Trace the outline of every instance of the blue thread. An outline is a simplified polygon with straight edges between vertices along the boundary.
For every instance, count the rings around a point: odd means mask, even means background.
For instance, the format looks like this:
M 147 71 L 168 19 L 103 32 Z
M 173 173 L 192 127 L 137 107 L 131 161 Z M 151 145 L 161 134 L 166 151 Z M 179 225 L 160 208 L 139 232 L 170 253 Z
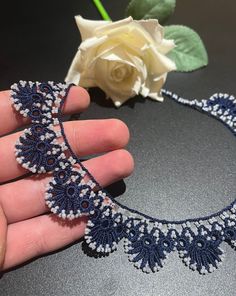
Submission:
M 52 212 L 59 215 L 59 217 L 72 219 L 81 216 L 82 214 L 86 214 L 93 213 L 95 206 L 95 202 L 98 198 L 89 186 L 83 183 L 81 176 L 78 173 L 75 181 L 70 181 L 69 179 L 65 182 L 56 182 L 56 179 L 54 179 L 49 183 L 49 187 L 46 193 L 46 198 L 48 206 L 51 208 Z M 66 174 L 66 179 L 68 176 Z M 59 174 L 60 177 L 60 171 Z
M 59 168 L 59 169 L 54 171 L 53 175 L 56 183 L 59 184 L 63 184 L 67 182 L 72 174 L 72 171 L 71 167 L 68 164 L 65 169 Z M 75 174 L 75 173 L 73 174 L 74 176 Z
M 42 140 L 41 136 L 43 136 L 42 132 L 37 132 L 33 134 L 32 132 L 39 128 L 40 124 L 36 128 L 32 128 L 24 133 L 24 135 L 19 138 L 19 142 L 15 145 L 16 151 L 16 155 L 19 162 L 26 168 L 34 172 L 39 172 L 37 173 L 43 172 L 50 171 L 55 168 L 56 164 L 61 153 L 61 149 L 59 145 L 56 145 L 52 143 L 54 139 L 55 135 L 54 133 L 50 133 L 49 139 Z M 55 154 L 53 155 L 48 155 L 47 153 L 52 151 L 54 148 Z M 46 131 L 45 127 L 43 130 Z
M 87 243 L 92 249 L 96 249 L 97 252 L 105 253 L 109 253 L 117 248 L 117 244 L 125 235 L 125 227 L 122 220 L 122 216 L 118 214 L 113 215 L 110 209 L 105 207 L 102 212 L 98 210 L 95 217 L 92 217 L 90 221 L 87 226 L 85 238 Z
M 209 239 L 211 234 L 206 227 L 202 226 L 198 228 L 198 232 L 194 233 L 190 228 L 186 228 L 178 240 L 182 239 L 184 241 L 188 243 L 183 248 L 177 247 L 180 256 L 185 264 L 191 268 L 192 270 L 196 270 L 202 274 L 213 271 L 218 268 L 219 265 L 223 258 L 223 251 L 219 247 L 221 240 L 213 240 Z
M 171 231 L 166 235 L 161 231 L 157 228 L 153 227 L 151 231 L 148 231 L 147 224 L 142 222 L 133 227 L 129 231 L 128 242 L 125 250 L 128 255 L 129 253 L 129 260 L 135 263 L 135 266 L 141 269 L 146 272 L 153 272 L 157 271 L 162 268 L 167 257 L 167 255 L 173 251 L 175 247 L 174 241 L 171 237 Z M 133 232 L 133 234 L 130 238 L 130 236 Z
M 223 229 L 223 238 L 232 248 L 236 249 L 236 232 L 235 221 L 228 218 L 226 218 L 225 222 L 226 226 Z

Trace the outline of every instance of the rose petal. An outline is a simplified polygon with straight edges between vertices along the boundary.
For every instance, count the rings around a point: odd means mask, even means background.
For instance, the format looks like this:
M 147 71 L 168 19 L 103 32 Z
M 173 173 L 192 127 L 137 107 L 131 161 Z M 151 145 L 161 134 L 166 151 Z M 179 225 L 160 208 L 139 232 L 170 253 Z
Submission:
M 157 92 L 153 92 L 155 93 L 149 93 L 148 97 L 149 97 L 154 100 L 161 102 L 165 101 L 164 100 L 163 96 Z
M 86 39 L 94 36 L 94 31 L 99 27 L 105 26 L 113 22 L 109 21 L 101 21 L 84 19 L 82 16 L 78 15 L 79 16 L 75 16 L 76 23 L 79 29 L 81 36 L 82 41 L 84 41 Z
M 144 82 L 147 78 L 148 73 L 147 72 L 147 68 L 143 60 L 137 56 L 129 54 L 128 52 L 127 54 L 129 57 L 132 62 L 133 60 L 133 64 L 135 64 L 135 66 L 139 72 L 142 76 L 142 81 Z
M 137 20 L 133 21 L 135 22 L 142 26 L 150 35 L 150 37 L 154 39 L 158 44 L 161 43 L 164 35 L 164 30 L 162 26 L 159 23 L 157 19 L 149 19 L 147 20 Z
M 156 48 L 152 45 L 150 45 L 149 49 L 146 51 L 152 56 L 150 59 L 151 61 L 149 70 L 150 72 L 150 74 L 155 74 L 156 76 L 160 76 L 167 72 L 169 72 L 175 70 L 176 70 L 176 66 L 174 62 L 170 59 L 161 53 L 158 52 Z
M 117 44 L 123 44 L 127 46 L 127 47 L 137 51 L 137 52 L 142 54 L 142 52 L 141 48 L 146 44 L 153 43 L 154 45 L 154 42 L 150 35 L 137 23 L 130 23 L 129 25 L 125 26 L 125 25 L 107 30 L 104 29 L 104 32 L 100 33 L 100 29 L 99 28 L 97 32 L 96 30 L 96 35 L 97 37 L 106 35 L 110 41 L 111 42 L 113 42 Z
M 132 88 L 132 89 L 135 93 L 137 96 L 140 92 L 141 86 L 142 84 L 140 76 L 138 76 L 137 79 L 134 84 Z
M 168 73 L 166 73 L 161 76 L 149 81 L 149 86 L 150 92 L 148 96 L 152 99 L 159 101 L 163 101 L 163 98 L 161 94 L 161 89 L 166 80 L 167 74 Z
M 146 85 L 144 83 L 141 87 L 140 93 L 143 97 L 147 97 L 150 91 L 148 87 L 144 86 Z
M 80 55 L 80 51 L 77 51 L 77 52 L 68 71 L 67 75 L 65 79 L 65 82 L 69 83 L 73 83 L 77 85 L 79 84 L 80 79 L 80 75 L 81 69 L 79 68 L 80 66 L 80 61 L 81 57 Z
M 128 56 L 122 47 L 123 46 L 117 46 L 107 52 L 106 52 L 99 56 L 103 59 L 109 60 L 111 61 L 115 61 L 127 64 L 133 67 L 137 67 L 136 66 L 135 64 L 131 62 L 133 60 L 130 60 L 129 55 Z
M 98 34 L 106 34 L 106 32 L 124 26 L 126 27 L 128 24 L 133 22 L 133 18 L 130 16 L 126 18 L 118 21 L 112 22 L 107 23 L 105 26 L 99 26 L 95 29 L 94 33 L 97 35 Z
M 108 38 L 107 36 L 103 36 L 99 37 L 93 37 L 88 39 L 81 43 L 80 47 L 79 47 L 81 51 L 85 51 L 87 54 L 87 50 L 91 49 L 91 48 L 93 49 L 104 43 Z
M 94 75 L 92 75 L 92 77 L 87 76 L 90 74 L 86 73 L 82 73 L 80 79 L 79 84 L 80 86 L 85 88 L 94 87 L 98 86 L 95 80 L 94 79 Z
M 149 97 L 154 100 L 161 101 L 163 101 L 163 98 L 161 94 L 161 89 L 163 85 L 165 82 L 167 75 L 167 73 L 166 73 L 162 75 L 154 78 L 148 77 L 150 78 L 146 80 L 145 83 L 143 83 L 141 87 L 140 94 L 144 97 Z
M 93 68 L 89 64 L 90 62 L 96 54 L 95 54 L 98 46 L 104 42 L 107 38 L 108 37 L 104 36 L 99 38 L 96 37 L 90 38 L 84 41 L 79 48 L 73 60 L 66 77 L 65 80 L 67 82 L 78 84 L 79 82 L 82 87 L 92 87 L 97 85 L 94 81 L 94 72 Z
M 157 45 L 157 49 L 160 53 L 165 54 L 166 54 L 174 48 L 176 47 L 175 42 L 174 44 L 174 40 L 171 40 L 163 39 L 160 45 Z
M 115 61 L 123 63 L 128 64 L 135 67 L 135 65 L 130 62 L 127 58 L 129 58 L 125 53 L 125 52 L 121 50 L 119 45 L 114 46 L 111 42 L 110 46 L 102 51 L 101 47 L 97 50 L 97 54 L 100 50 L 101 52 L 102 53 L 95 55 L 95 57 L 91 59 L 87 66 L 90 69 L 95 66 L 96 61 L 100 58 L 101 58 L 105 60 Z

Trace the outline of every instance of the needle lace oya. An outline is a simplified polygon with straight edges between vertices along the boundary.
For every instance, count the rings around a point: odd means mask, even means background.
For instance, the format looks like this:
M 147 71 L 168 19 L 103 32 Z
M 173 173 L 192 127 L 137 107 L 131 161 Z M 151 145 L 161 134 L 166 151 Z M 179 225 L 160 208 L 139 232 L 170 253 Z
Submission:
M 45 190 L 45 201 L 50 210 L 61 218 L 71 220 L 84 215 L 89 216 L 85 232 L 85 241 L 90 249 L 105 255 L 115 250 L 119 242 L 123 241 L 125 254 L 127 253 L 130 261 L 139 269 L 145 272 L 156 272 L 162 268 L 170 252 L 178 252 L 179 256 L 188 267 L 202 274 L 213 272 L 221 263 L 225 252 L 220 248 L 224 242 L 228 243 L 232 248 L 236 249 L 236 200 L 218 212 L 205 217 L 175 221 L 170 221 L 154 218 L 121 204 L 112 197 L 106 190 L 101 187 L 72 150 L 65 135 L 61 117 L 61 110 L 71 85 L 63 83 L 45 82 L 47 83 L 21 81 L 11 86 L 11 95 L 13 106 L 23 116 L 31 119 L 31 126 L 25 129 L 15 146 L 15 153 L 17 162 L 27 169 L 34 173 L 43 173 L 50 172 L 51 178 Z M 215 94 L 207 100 L 204 99 L 200 101 L 184 99 L 168 91 L 163 89 L 162 93 L 177 102 L 207 113 L 221 121 L 236 135 L 236 100 L 233 96 L 226 94 Z

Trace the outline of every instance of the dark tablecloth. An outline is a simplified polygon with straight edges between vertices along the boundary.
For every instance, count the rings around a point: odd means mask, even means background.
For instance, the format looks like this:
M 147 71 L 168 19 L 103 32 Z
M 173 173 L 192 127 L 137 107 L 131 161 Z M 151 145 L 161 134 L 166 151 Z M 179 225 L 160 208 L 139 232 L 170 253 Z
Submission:
M 120 182 L 108 189 L 116 195 L 126 191 L 117 198 L 123 203 L 156 217 L 175 219 L 205 215 L 221 209 L 232 201 L 236 194 L 235 178 L 236 166 L 234 161 L 236 157 L 235 138 L 222 124 L 206 115 L 177 104 L 166 98 L 163 104 L 139 97 L 117 110 L 110 102 L 106 102 L 103 93 L 98 90 L 91 90 L 92 103 L 89 109 L 81 115 L 81 119 L 96 118 L 121 118 L 130 128 L 131 138 L 127 149 L 133 154 L 136 166 L 133 175 L 125 180 L 125 184 Z M 63 250 L 40 258 L 7 273 L 0 279 L 0 296 L 78 295 L 89 296 L 95 295 L 140 296 L 166 296 L 171 295 L 182 296 L 197 295 L 234 296 L 236 292 L 236 253 L 225 243 L 226 258 L 221 268 L 212 274 L 201 276 L 196 272 L 190 271 L 175 254 L 171 255 L 164 268 L 156 274 L 147 275 L 136 269 L 128 261 L 121 244 L 118 251 L 105 258 L 96 259 L 83 254 L 82 244 L 79 242 Z M 74 15 L 80 14 L 86 18 L 101 19 L 91 1 L 72 1 L 9 1 L 1 8 L 0 27 L 0 89 L 7 89 L 14 82 L 20 80 L 63 80 L 72 59 L 80 42 L 80 36 L 74 21 Z M 236 2 L 232 0 L 205 1 L 183 0 L 177 2 L 177 8 L 169 23 L 186 25 L 196 30 L 202 38 L 207 48 L 209 56 L 209 64 L 206 68 L 190 73 L 171 73 L 168 77 L 165 87 L 187 98 L 206 98 L 218 91 L 236 94 L 235 78 L 236 26 Z M 122 19 L 128 0 L 104 1 L 103 1 L 113 20 Z

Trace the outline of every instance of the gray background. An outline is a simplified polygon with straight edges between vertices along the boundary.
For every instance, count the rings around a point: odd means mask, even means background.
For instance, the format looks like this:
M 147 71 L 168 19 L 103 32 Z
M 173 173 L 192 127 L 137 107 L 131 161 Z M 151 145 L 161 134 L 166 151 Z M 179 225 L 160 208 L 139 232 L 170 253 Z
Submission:
M 104 100 L 104 94 L 96 88 L 90 91 L 93 102 L 88 110 L 82 114 L 81 119 L 96 118 L 120 118 L 130 127 L 131 139 L 127 149 L 134 155 L 135 167 L 134 175 L 108 189 L 116 195 L 121 195 L 118 200 L 129 206 L 156 217 L 175 219 L 205 215 L 221 209 L 232 201 L 236 194 L 235 178 L 236 166 L 233 160 L 236 158 L 235 139 L 229 131 L 218 121 L 166 99 L 163 104 L 139 97 L 117 110 L 110 103 Z M 147 275 L 135 269 L 125 256 L 121 243 L 118 251 L 105 258 L 96 259 L 83 254 L 82 243 L 78 242 L 59 252 L 40 258 L 4 274 L 0 281 L 0 296 L 31 295 L 71 295 L 160 296 L 176 295 L 181 296 L 215 295 L 234 296 L 236 288 L 236 253 L 227 245 L 222 246 L 226 252 L 226 258 L 221 268 L 212 274 L 201 276 L 185 267 L 175 253 L 171 255 L 165 267 L 158 273 Z M 0 87 L 5 90 L 15 81 L 20 79 L 41 80 L 63 80 L 71 60 L 80 42 L 79 35 L 72 16 L 79 14 L 92 19 L 99 19 L 100 17 L 91 1 L 75 1 L 8 2 L 0 19 Z M 187 98 L 206 98 L 218 91 L 236 94 L 235 75 L 236 61 L 235 57 L 236 47 L 235 35 L 236 27 L 236 1 L 208 0 L 203 1 L 189 0 L 177 1 L 177 8 L 169 23 L 187 25 L 196 30 L 203 39 L 209 54 L 209 65 L 204 69 L 187 74 L 181 73 L 171 73 L 168 77 L 165 87 Z M 121 19 L 128 0 L 114 1 L 103 0 L 113 20 Z

